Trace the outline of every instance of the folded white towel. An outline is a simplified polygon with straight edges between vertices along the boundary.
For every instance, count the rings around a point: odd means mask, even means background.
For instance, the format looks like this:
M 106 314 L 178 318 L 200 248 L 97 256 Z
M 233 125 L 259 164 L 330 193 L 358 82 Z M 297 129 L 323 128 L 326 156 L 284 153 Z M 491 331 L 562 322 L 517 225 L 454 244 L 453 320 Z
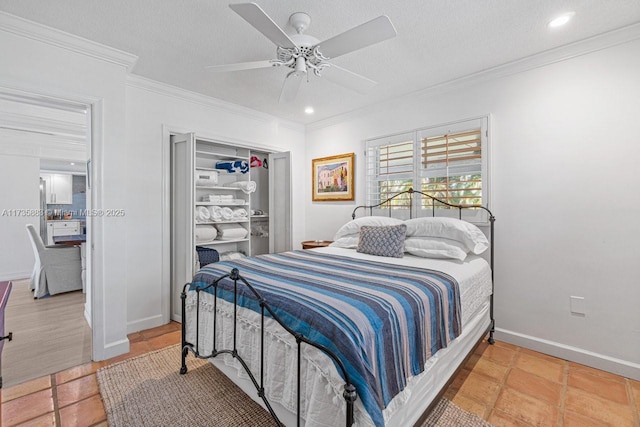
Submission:
M 221 209 L 223 209 L 219 206 L 209 206 L 210 218 L 211 221 L 220 221 L 222 220 Z
M 233 212 L 230 208 L 226 207 L 224 207 L 220 209 L 220 214 L 224 220 L 231 220 L 233 216 Z
M 211 241 L 216 239 L 218 232 L 214 226 L 210 225 L 196 225 L 195 230 L 195 237 L 196 243 L 202 243 Z
M 197 222 L 203 222 L 210 221 L 211 214 L 207 207 L 203 206 L 198 206 L 195 212 L 195 218 Z
M 241 226 L 237 224 L 217 224 L 216 227 L 218 231 L 218 239 L 223 240 L 233 240 L 242 239 L 246 237 L 248 233 L 248 230 Z
M 256 186 L 257 188 L 256 182 L 252 181 L 236 181 L 238 182 L 234 182 L 226 184 L 225 185 L 225 186 L 237 188 L 240 188 L 244 193 L 248 194 L 256 191 Z
M 233 216 L 232 214 L 233 219 L 245 219 L 248 215 L 247 211 L 243 208 L 235 208 L 237 209 L 233 209 Z

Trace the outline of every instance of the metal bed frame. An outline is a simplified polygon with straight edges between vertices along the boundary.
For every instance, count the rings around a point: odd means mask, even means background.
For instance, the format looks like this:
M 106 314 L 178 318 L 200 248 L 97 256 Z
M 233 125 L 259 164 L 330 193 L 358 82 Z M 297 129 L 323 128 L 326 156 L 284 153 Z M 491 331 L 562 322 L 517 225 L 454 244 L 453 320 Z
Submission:
M 185 284 L 181 296 L 182 314 L 181 343 L 182 347 L 180 374 L 186 374 L 188 370 L 186 364 L 186 357 L 190 351 L 196 358 L 205 359 L 213 358 L 222 354 L 229 354 L 239 361 L 249 377 L 269 412 L 278 426 L 284 426 L 276 414 L 265 394 L 264 383 L 264 329 L 265 311 L 289 333 L 296 339 L 297 348 L 297 426 L 300 426 L 301 356 L 301 344 L 305 343 L 319 349 L 332 359 L 345 382 L 343 396 L 346 403 L 346 427 L 352 426 L 354 422 L 354 404 L 357 398 L 355 386 L 351 382 L 343 363 L 331 350 L 310 340 L 303 335 L 292 330 L 280 319 L 259 292 L 240 274 L 238 269 L 234 268 L 231 272 L 220 277 L 210 284 L 204 287 L 196 287 L 196 344 L 186 341 L 186 304 L 187 292 L 192 283 Z M 258 380 L 237 350 L 236 342 L 237 334 L 237 300 L 239 284 L 247 287 L 253 294 L 259 303 L 261 313 L 260 372 Z M 369 209 L 369 214 L 373 215 L 373 209 L 387 206 L 391 217 L 392 206 L 391 201 L 405 194 L 408 195 L 410 218 L 412 214 L 414 194 L 419 194 L 432 200 L 434 217 L 436 203 L 459 210 L 459 218 L 462 219 L 462 209 L 481 209 L 489 213 L 490 229 L 490 260 L 492 280 L 492 293 L 490 299 L 490 308 L 489 343 L 494 344 L 495 321 L 493 315 L 493 284 L 494 226 L 495 218 L 488 208 L 478 205 L 454 205 L 422 192 L 410 188 L 391 197 L 376 205 L 365 205 L 357 206 L 353 211 L 351 218 L 355 219 L 357 209 Z M 216 337 L 218 283 L 227 278 L 233 282 L 234 297 L 233 332 L 233 344 L 231 349 L 218 349 Z M 211 354 L 201 354 L 199 338 L 200 316 L 200 292 L 213 288 L 214 301 L 213 336 L 213 348 Z M 422 419 L 432 409 L 438 399 L 437 397 L 423 414 Z M 449 380 L 447 384 L 452 381 L 455 374 Z M 444 391 L 446 385 L 441 391 L 439 397 Z

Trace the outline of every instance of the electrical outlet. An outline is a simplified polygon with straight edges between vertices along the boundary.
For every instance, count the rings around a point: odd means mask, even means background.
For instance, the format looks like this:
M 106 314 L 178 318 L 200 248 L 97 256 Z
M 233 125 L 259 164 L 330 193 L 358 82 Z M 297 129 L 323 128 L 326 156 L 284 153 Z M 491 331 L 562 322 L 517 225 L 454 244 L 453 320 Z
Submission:
M 570 310 L 572 314 L 574 314 L 584 316 L 586 315 L 586 304 L 585 299 L 584 297 L 576 296 L 570 296 Z

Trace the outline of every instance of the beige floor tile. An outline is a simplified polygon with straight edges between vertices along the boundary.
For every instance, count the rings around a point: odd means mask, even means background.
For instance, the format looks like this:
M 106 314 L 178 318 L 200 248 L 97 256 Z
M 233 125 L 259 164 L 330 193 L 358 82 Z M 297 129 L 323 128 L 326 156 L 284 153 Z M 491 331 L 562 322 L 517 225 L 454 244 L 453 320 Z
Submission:
M 504 412 L 497 409 L 493 409 L 487 421 L 496 427 L 531 427 L 531 425 L 512 416 Z
M 34 419 L 33 419 L 21 424 L 20 424 L 15 427 L 55 427 L 56 425 L 55 416 L 53 412 L 51 412 Z
M 506 381 L 508 386 L 520 392 L 544 401 L 555 406 L 560 406 L 562 395 L 562 384 L 554 382 L 530 373 L 518 368 L 515 368 L 510 371 Z
M 630 405 L 623 405 L 573 387 L 567 387 L 565 406 L 565 410 L 582 415 L 610 426 L 620 427 L 625 426 L 633 426 L 635 422 L 633 412 Z
M 466 378 L 459 389 L 459 392 L 466 396 L 486 405 L 491 404 L 496 397 L 500 388 L 500 384 L 483 375 L 470 373 Z
M 52 389 L 46 389 L 28 395 L 17 398 L 2 404 L 2 416 L 3 426 L 13 426 L 38 417 L 54 410 L 52 394 Z
M 2 389 L 2 402 L 7 402 L 16 398 L 24 396 L 51 387 L 51 378 L 48 374 L 47 376 L 42 377 L 32 380 L 10 387 Z
M 569 373 L 567 383 L 568 386 L 578 388 L 606 399 L 614 401 L 625 405 L 630 403 L 625 382 L 621 382 L 615 381 L 603 376 L 595 375 L 583 370 L 570 370 Z
M 559 408 L 546 402 L 534 398 L 526 394 L 519 392 L 512 388 L 505 386 L 500 392 L 500 394 L 495 404 L 494 408 L 500 410 L 516 419 L 535 426 L 555 426 L 557 422 L 559 413 Z
M 538 357 L 530 353 L 520 352 L 516 357 L 514 366 L 530 373 L 534 374 L 551 381 L 562 383 L 564 374 L 564 365 L 550 361 L 545 358 Z
M 60 409 L 60 413 L 61 425 L 65 427 L 82 427 L 91 426 L 99 422 L 106 420 L 106 415 L 102 401 L 100 396 L 96 395 L 89 398 Z
M 459 407 L 467 411 L 475 414 L 484 419 L 488 414 L 489 410 L 486 405 L 476 401 L 476 400 L 467 397 L 461 393 L 457 393 L 451 397 L 450 400 Z
M 105 366 L 105 362 L 91 362 L 91 363 L 80 365 L 70 369 L 60 372 L 55 375 L 56 383 L 58 385 L 65 383 L 84 376 L 89 375 L 96 372 L 101 367 Z
M 99 393 L 97 378 L 95 374 L 92 374 L 60 385 L 56 387 L 58 406 L 62 408 L 69 405 Z
M 475 364 L 471 371 L 473 373 L 485 375 L 500 383 L 504 381 L 507 372 L 509 368 L 503 365 L 494 362 L 488 359 L 482 358 Z

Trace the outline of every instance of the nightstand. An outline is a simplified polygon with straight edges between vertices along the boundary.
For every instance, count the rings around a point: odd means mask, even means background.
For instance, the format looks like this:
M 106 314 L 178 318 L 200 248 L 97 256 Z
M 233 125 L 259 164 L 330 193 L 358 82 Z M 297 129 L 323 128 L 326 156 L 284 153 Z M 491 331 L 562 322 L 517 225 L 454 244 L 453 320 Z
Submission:
M 332 243 L 334 241 L 326 240 L 308 240 L 310 241 L 305 241 L 301 242 L 302 248 L 303 249 L 311 249 L 321 247 L 325 247 Z

